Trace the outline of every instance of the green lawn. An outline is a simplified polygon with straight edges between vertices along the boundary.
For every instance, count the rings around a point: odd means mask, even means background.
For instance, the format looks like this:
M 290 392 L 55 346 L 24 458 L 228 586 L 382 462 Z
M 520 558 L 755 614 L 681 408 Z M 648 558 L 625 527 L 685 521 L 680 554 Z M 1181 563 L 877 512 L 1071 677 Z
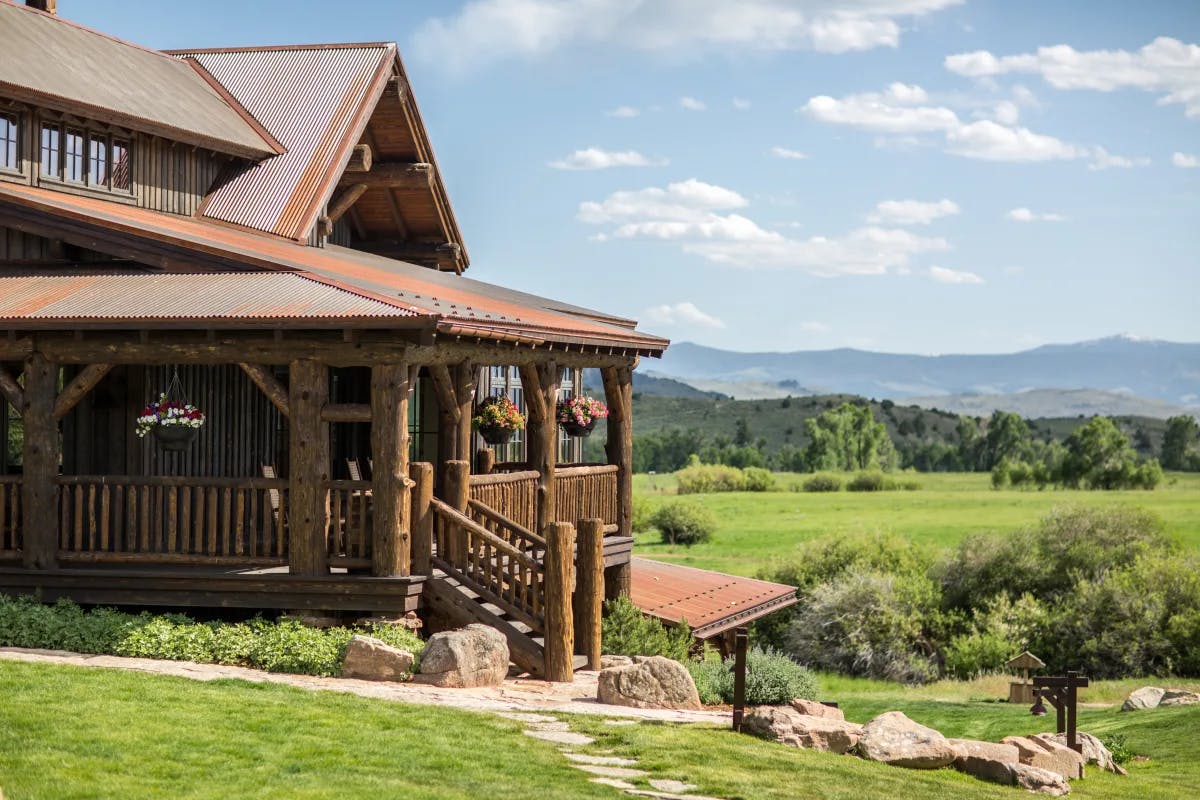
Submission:
M 919 491 L 809 493 L 788 491 L 807 477 L 802 475 L 778 475 L 782 491 L 676 496 L 674 475 L 635 475 L 635 495 L 656 508 L 664 502 L 698 503 L 712 509 L 720 524 L 712 542 L 688 548 L 662 545 L 655 530 L 637 535 L 638 555 L 743 575 L 754 575 L 765 563 L 792 555 L 799 543 L 822 536 L 880 532 L 893 533 L 933 547 L 951 547 L 968 533 L 983 530 L 1007 531 L 1034 524 L 1056 506 L 1075 504 L 1102 506 L 1125 504 L 1147 508 L 1162 518 L 1168 530 L 1187 546 L 1200 549 L 1200 473 L 1170 473 L 1156 491 L 1036 491 L 992 490 L 988 473 L 956 473 L 914 475 L 921 486 Z
M 584 773 L 571 769 L 554 745 L 523 736 L 519 724 L 494 716 L 236 681 L 204 683 L 140 673 L 0 661 L 0 784 L 8 800 L 109 797 L 218 798 L 559 798 L 622 797 L 620 791 L 590 783 Z M 799 798 L 1019 798 L 1018 790 L 982 783 L 950 770 L 923 772 L 887 767 L 855 758 L 793 749 L 708 726 L 656 724 L 612 726 L 595 717 L 560 715 L 574 730 L 596 736 L 596 743 L 579 751 L 635 757 L 653 776 L 697 783 L 699 793 L 733 799 L 792 800 Z M 1121 714 L 1111 709 L 1084 709 L 1081 727 L 1098 734 L 1123 733 L 1136 751 L 1150 757 L 1122 778 L 1089 770 L 1087 779 L 1073 784 L 1072 796 L 1083 798 L 1188 798 L 1200 795 L 1200 707 Z M 897 709 L 950 735 L 998 737 L 1049 729 L 1051 718 L 1033 719 L 1025 709 L 973 698 L 995 693 L 990 683 L 938 684 L 907 691 L 890 684 L 823 676 L 850 719 L 864 722 L 879 711 Z M 1118 697 L 1132 682 L 1097 686 L 1097 696 Z

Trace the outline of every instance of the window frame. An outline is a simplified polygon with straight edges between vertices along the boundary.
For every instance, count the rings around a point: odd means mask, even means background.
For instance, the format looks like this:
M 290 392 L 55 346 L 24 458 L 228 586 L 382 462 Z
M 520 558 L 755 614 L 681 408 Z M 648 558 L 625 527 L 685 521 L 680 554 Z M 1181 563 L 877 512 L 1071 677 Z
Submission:
M 39 182 L 123 197 L 134 197 L 136 184 L 133 168 L 134 136 L 100 129 L 86 124 L 74 124 L 61 119 L 42 118 L 37 128 Z M 119 147 L 124 154 L 124 170 L 118 170 L 113 156 Z M 79 154 L 68 150 L 73 137 L 79 137 L 80 145 Z M 78 177 L 70 177 L 72 163 L 78 161 Z M 50 154 L 56 170 L 52 173 L 45 169 Z M 99 162 L 103 172 L 103 180 L 96 181 L 96 167 Z M 114 181 L 123 177 L 124 187 Z M 47 141 L 48 137 L 55 139 L 51 146 Z
M 0 120 L 8 121 L 7 130 L 11 132 L 11 139 L 7 138 L 0 139 L 0 167 L 0 172 L 13 175 L 24 175 L 23 160 L 24 152 L 23 141 L 24 131 L 23 126 L 24 116 L 18 110 L 0 109 Z M 4 163 L 8 150 L 11 143 L 14 155 L 14 161 L 11 165 Z

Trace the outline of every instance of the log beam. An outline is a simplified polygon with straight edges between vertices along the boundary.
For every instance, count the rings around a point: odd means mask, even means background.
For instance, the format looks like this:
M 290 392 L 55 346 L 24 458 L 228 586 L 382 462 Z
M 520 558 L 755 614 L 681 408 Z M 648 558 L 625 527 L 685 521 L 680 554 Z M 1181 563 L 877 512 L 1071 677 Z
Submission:
M 421 162 L 410 163 L 394 162 L 375 162 L 369 172 L 345 176 L 341 182 L 342 186 L 363 184 L 367 186 L 394 189 L 426 189 L 431 187 L 435 173 L 432 164 Z
M 359 200 L 369 187 L 364 183 L 355 183 L 342 188 L 330 202 L 328 206 L 326 216 L 330 227 L 339 219 Z
M 62 419 L 111 371 L 113 364 L 91 364 L 80 371 L 58 396 L 55 402 L 53 411 L 55 419 Z
M 555 522 L 542 529 L 547 543 L 544 579 L 545 639 L 544 654 L 546 680 L 557 682 L 572 682 L 574 674 L 574 625 L 572 604 L 573 580 L 573 556 L 575 541 L 574 527 L 568 523 Z
M 462 264 L 462 248 L 455 242 L 419 242 L 399 240 L 371 240 L 356 241 L 356 248 L 392 259 L 420 264 L 433 263 L 440 267 L 456 268 Z
M 239 366 L 285 418 L 290 417 L 290 408 L 288 390 L 274 375 L 267 366 L 262 365 L 239 362 Z
M 411 574 L 411 512 L 409 468 L 409 428 L 408 424 L 409 372 L 407 365 L 378 365 L 372 369 L 370 411 L 372 415 L 371 450 L 373 457 L 372 486 L 374 503 L 372 561 L 372 574 L 378 577 L 406 577 Z
M 370 423 L 374 421 L 375 415 L 373 405 L 367 404 L 338 404 L 328 403 L 321 409 L 321 421 L 326 422 L 357 423 Z M 385 365 L 392 367 L 404 367 L 404 365 Z M 407 368 L 405 372 L 407 377 Z M 405 399 L 407 403 L 407 394 Z
M 19 410 L 23 408 L 24 404 L 24 393 L 20 384 L 16 378 L 4 367 L 0 365 L 0 392 L 7 400 L 12 407 Z
M 321 421 L 321 411 L 328 401 L 329 389 L 328 367 L 311 360 L 296 360 L 289 367 L 289 402 L 292 413 L 289 426 L 290 443 L 289 492 L 289 564 L 292 575 L 325 575 L 329 573 L 328 553 L 326 540 L 329 517 L 329 504 L 326 484 L 330 477 L 330 448 L 328 423 Z
M 369 172 L 372 168 L 373 160 L 373 153 L 369 144 L 362 143 L 355 146 L 352 150 L 344 172 L 357 174 Z
M 57 510 L 57 481 L 60 457 L 59 427 L 54 415 L 59 367 L 37 351 L 24 362 L 25 384 L 21 409 L 24 422 L 22 499 L 23 565 L 28 569 L 51 569 L 55 567 L 59 526 Z

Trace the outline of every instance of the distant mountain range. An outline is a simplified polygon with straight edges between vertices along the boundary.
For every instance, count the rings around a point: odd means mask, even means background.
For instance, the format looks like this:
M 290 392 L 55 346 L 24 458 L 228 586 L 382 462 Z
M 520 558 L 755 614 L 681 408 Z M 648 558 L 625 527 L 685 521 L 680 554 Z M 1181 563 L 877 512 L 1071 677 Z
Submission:
M 1200 411 L 1200 343 L 1177 343 L 1116 336 L 1072 344 L 1048 345 L 1012 354 L 927 356 L 881 353 L 846 348 L 822 351 L 740 353 L 684 342 L 671 345 L 661 362 L 645 361 L 638 374 L 644 378 L 673 379 L 705 392 L 717 392 L 741 399 L 843 393 L 900 401 L 962 413 L 985 414 L 998 407 L 1028 416 L 1074 416 L 1078 414 L 1136 414 L 1159 417 Z

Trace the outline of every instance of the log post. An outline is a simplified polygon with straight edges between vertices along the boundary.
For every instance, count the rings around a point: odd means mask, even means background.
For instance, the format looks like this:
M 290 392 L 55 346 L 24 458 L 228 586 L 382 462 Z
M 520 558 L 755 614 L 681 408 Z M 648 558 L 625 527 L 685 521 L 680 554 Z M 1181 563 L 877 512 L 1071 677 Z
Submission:
M 475 474 L 482 475 L 490 474 L 494 471 L 495 465 L 495 452 L 490 448 L 487 447 L 479 449 L 476 453 L 476 462 Z
M 601 665 L 601 625 L 604 596 L 603 520 L 595 518 L 582 519 L 577 532 L 576 583 L 574 598 L 575 640 L 580 653 L 588 657 L 588 669 L 599 670 Z
M 54 415 L 58 378 L 58 365 L 49 361 L 39 352 L 33 352 L 24 364 L 24 383 L 21 410 L 24 422 L 22 499 L 23 563 L 26 569 L 51 569 L 56 567 L 57 543 L 59 530 L 57 508 L 57 479 L 59 472 L 60 451 L 58 423 Z
M 312 360 L 295 360 L 289 366 L 289 406 L 291 411 L 289 429 L 289 564 L 291 573 L 297 575 L 325 575 L 329 573 L 327 541 L 329 514 L 329 498 L 326 484 L 330 477 L 330 447 L 328 423 L 322 422 L 321 412 L 329 397 L 329 375 L 327 366 Z
M 632 536 L 632 505 L 633 483 L 632 454 L 632 368 L 628 366 L 603 368 L 601 372 L 609 411 L 606 448 L 608 462 L 619 467 L 617 475 L 617 536 Z M 629 596 L 631 592 L 632 568 L 630 562 L 612 566 L 606 572 L 605 596 L 609 599 Z
M 573 526 L 568 523 L 555 522 L 543 528 L 547 544 L 544 579 L 545 637 L 544 655 L 546 680 L 558 682 L 572 682 L 574 671 L 574 630 L 572 604 L 573 580 L 573 556 L 575 533 Z
M 434 520 L 431 508 L 434 480 L 433 465 L 426 462 L 414 462 L 409 465 L 409 474 L 414 484 L 411 491 L 411 506 L 410 521 L 412 540 L 412 569 L 416 574 L 427 575 L 431 574 L 431 561 L 433 542 L 433 528 Z
M 458 444 L 459 406 L 455 395 L 453 374 L 445 364 L 429 366 L 430 376 L 437 402 L 438 412 L 437 476 L 444 480 L 448 462 L 458 459 Z M 445 492 L 444 483 L 441 488 Z
M 407 577 L 411 570 L 411 552 L 409 478 L 409 434 L 408 419 L 409 373 L 408 366 L 403 364 L 383 364 L 372 367 L 371 384 L 371 401 L 372 423 L 371 433 L 373 516 L 372 575 L 380 577 Z
M 520 369 L 528 409 L 527 432 L 527 461 L 529 468 L 540 472 L 536 497 L 536 522 L 538 531 L 557 521 L 555 503 L 555 470 L 557 451 L 557 425 L 555 418 L 559 384 L 559 370 L 555 360 L 540 364 L 522 365 Z
M 463 514 L 467 514 L 469 497 L 469 463 L 465 461 L 453 460 L 446 463 L 444 488 L 445 502 Z M 466 555 L 461 537 L 457 536 L 447 536 L 446 540 L 448 552 L 442 557 L 452 565 L 461 568 L 465 561 Z
M 478 369 L 473 363 L 464 362 L 456 366 L 454 374 L 455 384 L 455 397 L 458 407 L 456 442 L 456 458 L 460 460 L 470 460 L 472 452 L 472 436 L 471 421 L 478 378 Z

